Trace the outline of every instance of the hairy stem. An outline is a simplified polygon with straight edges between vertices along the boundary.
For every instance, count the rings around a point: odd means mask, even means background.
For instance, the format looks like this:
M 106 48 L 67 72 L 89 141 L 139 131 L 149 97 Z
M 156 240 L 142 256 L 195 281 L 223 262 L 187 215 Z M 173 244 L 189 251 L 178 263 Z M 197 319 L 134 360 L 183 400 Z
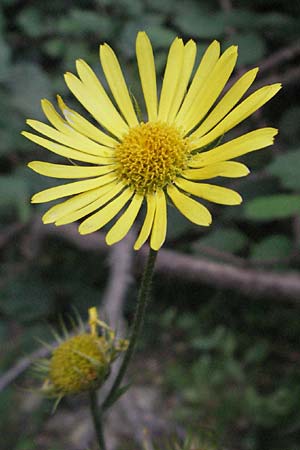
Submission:
M 91 391 L 89 395 L 90 395 L 90 408 L 94 426 L 95 431 L 97 439 L 99 450 L 106 450 L 106 448 L 103 430 L 102 419 L 102 411 L 99 407 L 97 403 L 97 391 Z
M 120 387 L 126 372 L 131 359 L 135 350 L 138 338 L 143 325 L 146 308 L 150 295 L 151 285 L 157 252 L 151 249 L 149 251 L 148 257 L 143 274 L 140 286 L 134 318 L 131 329 L 129 345 L 115 380 L 107 396 L 102 405 L 102 409 L 104 410 L 110 407 L 114 399 L 117 395 L 118 390 Z

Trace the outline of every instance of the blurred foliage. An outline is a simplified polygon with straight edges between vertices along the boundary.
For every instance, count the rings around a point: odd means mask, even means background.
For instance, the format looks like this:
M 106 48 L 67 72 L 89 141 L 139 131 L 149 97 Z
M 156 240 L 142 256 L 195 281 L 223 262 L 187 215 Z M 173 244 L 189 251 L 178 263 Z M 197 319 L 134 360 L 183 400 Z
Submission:
M 0 184 L 1 256 L 0 339 L 4 344 L 0 351 L 0 370 L 4 370 L 25 353 L 36 347 L 35 337 L 51 339 L 45 323 L 55 326 L 58 315 L 65 316 L 75 307 L 83 314 L 96 300 L 100 302 L 108 274 L 106 262 L 95 254 L 78 250 L 62 239 L 42 236 L 34 228 L 34 218 L 42 214 L 44 206 L 29 207 L 29 198 L 32 193 L 55 184 L 55 180 L 47 180 L 25 169 L 26 162 L 40 158 L 56 162 L 56 157 L 25 140 L 20 134 L 27 118 L 43 119 L 39 100 L 45 97 L 54 101 L 56 92 L 75 104 L 63 81 L 64 71 L 74 71 L 76 58 L 84 58 L 99 74 L 98 49 L 99 42 L 108 41 L 118 53 L 131 90 L 141 100 L 134 50 L 136 31 L 146 30 L 152 39 L 159 75 L 163 70 L 168 46 L 176 35 L 197 40 L 199 57 L 209 42 L 217 37 L 224 48 L 234 43 L 239 45 L 238 71 L 263 64 L 264 60 L 285 48 L 293 48 L 300 38 L 300 8 L 298 0 L 241 0 L 231 1 L 181 0 L 72 0 L 45 2 L 35 0 L 0 0 L 0 7 Z M 204 288 L 200 291 L 183 283 L 175 287 L 166 280 L 157 280 L 157 300 L 153 306 L 151 337 L 143 344 L 153 352 L 153 340 L 164 331 L 167 359 L 161 370 L 166 376 L 166 396 L 176 397 L 174 420 L 197 427 L 206 426 L 215 429 L 230 450 L 295 450 L 299 448 L 300 413 L 299 408 L 299 311 L 283 301 L 272 302 L 268 299 L 253 301 L 233 293 Z M 231 183 L 245 199 L 242 207 L 210 207 L 216 220 L 208 231 L 191 225 L 173 209 L 169 215 L 168 246 L 220 261 L 241 261 L 258 269 L 265 266 L 280 272 L 299 270 L 300 252 L 299 214 L 300 210 L 300 120 L 299 75 L 296 56 L 281 59 L 258 75 L 258 83 L 286 80 L 283 91 L 259 112 L 239 126 L 238 134 L 267 124 L 280 128 L 280 134 L 274 147 L 242 158 L 254 172 L 251 176 Z M 43 444 L 40 436 L 50 408 L 39 404 L 29 412 L 23 405 L 25 394 L 12 388 L 0 394 L 0 421 L 1 449 L 8 450 L 62 449 L 61 442 Z M 128 316 L 133 305 L 128 303 Z
M 195 434 L 188 431 L 184 439 L 180 439 L 176 434 L 167 438 L 161 439 L 158 441 L 151 442 L 152 447 L 156 450 L 193 450 L 197 449 L 206 450 L 216 450 L 219 448 L 218 445 L 212 437 L 210 432 L 199 432 Z M 149 445 L 146 444 L 144 450 L 149 450 Z

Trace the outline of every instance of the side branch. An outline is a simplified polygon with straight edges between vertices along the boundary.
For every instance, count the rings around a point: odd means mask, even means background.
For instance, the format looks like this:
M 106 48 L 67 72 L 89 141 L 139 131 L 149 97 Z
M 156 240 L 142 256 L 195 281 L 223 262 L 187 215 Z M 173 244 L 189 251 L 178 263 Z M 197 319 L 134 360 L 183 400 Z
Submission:
M 184 280 L 196 283 L 204 283 L 215 287 L 233 289 L 253 298 L 262 297 L 269 297 L 273 299 L 281 300 L 282 298 L 300 302 L 300 276 L 295 274 L 285 273 L 280 273 L 264 270 L 257 270 L 249 268 L 242 268 L 227 264 L 221 264 L 168 250 L 162 250 L 159 255 L 156 268 L 156 272 L 166 274 L 172 277 L 184 278 Z
M 157 260 L 156 273 L 168 274 L 169 277 L 174 277 L 199 284 L 205 284 L 220 288 L 232 289 L 240 292 L 250 297 L 267 297 L 279 300 L 285 299 L 300 303 L 300 276 L 294 273 L 287 273 L 277 272 L 246 267 L 241 268 L 232 264 L 223 264 L 214 262 L 204 259 L 170 250 L 161 249 Z M 88 251 L 107 252 L 107 247 L 104 242 L 104 237 L 102 233 L 96 233 L 86 236 L 82 236 L 78 234 L 76 225 L 72 225 L 62 228 L 42 226 L 45 234 L 65 239 L 77 247 Z M 137 270 L 140 270 L 141 264 L 141 258 L 146 258 L 146 249 L 137 253 Z

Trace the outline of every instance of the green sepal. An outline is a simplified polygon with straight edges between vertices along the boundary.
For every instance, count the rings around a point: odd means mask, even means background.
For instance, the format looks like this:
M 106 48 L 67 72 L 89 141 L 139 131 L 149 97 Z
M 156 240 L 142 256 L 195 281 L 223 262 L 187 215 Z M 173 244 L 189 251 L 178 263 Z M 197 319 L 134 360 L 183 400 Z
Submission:
M 131 387 L 131 383 L 129 383 L 125 385 L 117 389 L 117 390 L 109 401 L 105 406 L 105 410 L 110 408 L 122 395 L 126 393 L 129 388 Z

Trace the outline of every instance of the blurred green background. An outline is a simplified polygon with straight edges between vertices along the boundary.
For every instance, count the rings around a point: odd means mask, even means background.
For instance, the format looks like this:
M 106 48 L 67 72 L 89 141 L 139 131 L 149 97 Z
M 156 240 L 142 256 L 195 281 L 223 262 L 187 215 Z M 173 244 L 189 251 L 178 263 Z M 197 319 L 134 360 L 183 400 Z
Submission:
M 136 32 L 145 29 L 153 42 L 158 73 L 162 74 L 168 47 L 175 36 L 197 40 L 199 58 L 205 47 L 215 38 L 221 41 L 223 50 L 232 43 L 239 44 L 239 60 L 235 75 L 257 65 L 262 66 L 255 87 L 282 80 L 284 88 L 270 103 L 234 131 L 235 135 L 266 125 L 279 127 L 280 133 L 273 147 L 243 158 L 253 173 L 247 178 L 225 184 L 237 189 L 245 199 L 241 207 L 213 207 L 214 222 L 209 230 L 197 228 L 171 210 L 169 217 L 169 228 L 166 248 L 260 272 L 267 269 L 281 278 L 290 273 L 299 274 L 300 250 L 300 0 L 191 0 L 187 1 L 157 0 L 76 0 L 70 1 L 0 0 L 0 170 L 0 241 L 1 257 L 0 280 L 0 369 L 2 374 L 23 356 L 38 348 L 35 338 L 50 340 L 49 326 L 56 326 L 58 316 L 66 317 L 74 307 L 84 315 L 88 306 L 101 301 L 108 277 L 108 261 L 96 253 L 80 249 L 62 236 L 40 231 L 38 224 L 45 207 L 29 205 L 32 193 L 57 183 L 32 173 L 25 164 L 32 159 L 53 160 L 52 156 L 20 136 L 26 118 L 43 119 L 40 106 L 40 98 L 54 100 L 57 93 L 76 106 L 64 83 L 63 72 L 75 70 L 75 59 L 84 58 L 99 74 L 98 45 L 104 41 L 110 43 L 120 58 L 130 89 L 140 98 L 134 48 Z M 162 394 L 164 412 L 170 421 L 183 429 L 210 430 L 222 448 L 233 450 L 300 450 L 300 300 L 275 296 L 255 298 L 254 290 L 244 297 L 233 284 L 229 289 L 215 288 L 209 282 L 202 285 L 158 274 L 145 335 L 139 352 L 139 363 L 147 367 L 147 360 L 156 360 L 156 375 L 145 372 L 144 386 L 155 383 Z M 68 450 L 52 429 L 51 439 L 42 440 L 45 423 L 49 420 L 51 403 L 30 400 L 32 394 L 23 389 L 31 379 L 29 373 L 0 393 L 0 433 L 2 450 Z M 126 309 L 127 318 L 131 317 L 137 286 L 132 282 Z

